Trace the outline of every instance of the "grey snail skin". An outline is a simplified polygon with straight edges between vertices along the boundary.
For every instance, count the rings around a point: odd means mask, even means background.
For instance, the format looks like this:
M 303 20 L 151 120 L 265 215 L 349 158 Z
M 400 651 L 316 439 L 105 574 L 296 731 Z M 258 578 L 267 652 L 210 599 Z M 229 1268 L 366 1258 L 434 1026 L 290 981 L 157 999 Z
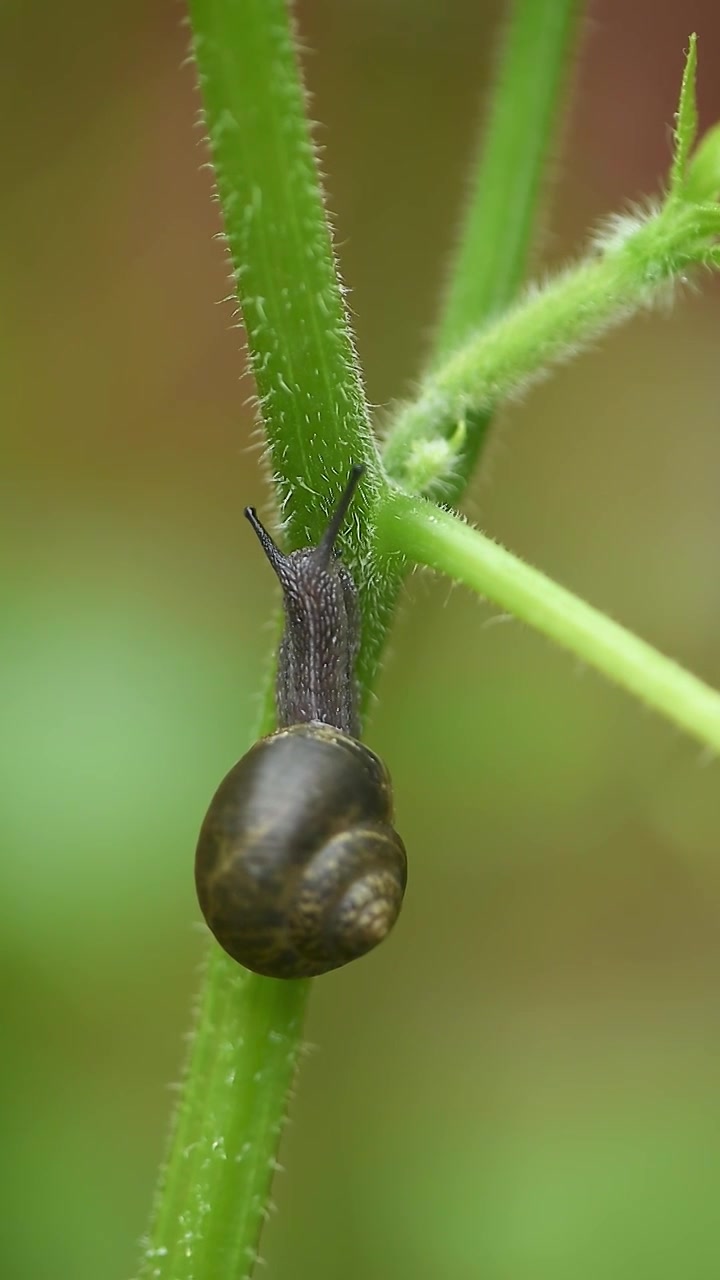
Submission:
M 406 852 L 394 828 L 391 781 L 384 763 L 360 741 L 355 668 L 359 639 L 358 593 L 349 571 L 337 558 L 334 546 L 364 468 L 356 465 L 320 544 L 284 555 L 249 507 L 245 512 L 282 587 L 285 624 L 279 651 L 276 690 L 278 731 L 258 741 L 229 771 L 213 797 L 199 835 L 195 865 L 196 890 L 202 913 L 217 941 L 234 960 L 258 974 L 285 979 L 313 977 L 339 967 L 375 948 L 388 934 L 398 917 L 406 885 Z

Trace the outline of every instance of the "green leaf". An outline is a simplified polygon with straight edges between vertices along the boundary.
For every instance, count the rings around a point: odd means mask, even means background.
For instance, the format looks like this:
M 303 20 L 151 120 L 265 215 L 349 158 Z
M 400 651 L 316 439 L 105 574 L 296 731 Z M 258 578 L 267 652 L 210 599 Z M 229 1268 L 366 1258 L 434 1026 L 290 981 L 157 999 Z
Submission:
M 684 198 L 687 202 L 702 203 L 708 201 L 716 202 L 720 196 L 720 123 L 711 128 L 703 137 L 691 158 L 687 171 L 684 187 Z
M 696 96 L 697 51 L 697 36 L 694 32 L 690 37 L 681 86 L 678 108 L 675 117 L 673 162 L 671 167 L 669 192 L 672 197 L 684 199 L 685 193 L 684 187 L 689 159 L 697 137 L 698 119 Z

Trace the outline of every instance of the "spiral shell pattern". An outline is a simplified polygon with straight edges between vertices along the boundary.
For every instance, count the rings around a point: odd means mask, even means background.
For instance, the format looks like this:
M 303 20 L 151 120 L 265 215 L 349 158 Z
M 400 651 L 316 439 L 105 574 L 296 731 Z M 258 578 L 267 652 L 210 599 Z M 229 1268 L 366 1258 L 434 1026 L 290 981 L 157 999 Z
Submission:
M 214 796 L 200 832 L 195 867 L 197 894 L 205 919 L 220 944 L 237 962 L 260 974 L 280 978 L 310 977 L 338 968 L 375 947 L 388 935 L 398 917 L 406 885 L 406 856 L 403 843 L 392 825 L 392 794 L 389 774 L 379 757 L 354 738 L 329 725 L 314 722 L 293 725 L 257 742 L 226 776 Z

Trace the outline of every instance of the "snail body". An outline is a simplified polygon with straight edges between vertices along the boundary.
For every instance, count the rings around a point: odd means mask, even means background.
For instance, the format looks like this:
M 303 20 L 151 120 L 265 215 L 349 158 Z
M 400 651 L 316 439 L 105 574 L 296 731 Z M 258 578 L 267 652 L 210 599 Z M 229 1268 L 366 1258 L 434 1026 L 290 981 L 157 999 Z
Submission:
M 258 973 L 280 979 L 315 976 L 341 966 L 375 947 L 389 933 L 400 911 L 406 883 L 405 847 L 392 825 L 392 794 L 389 773 L 379 757 L 359 741 L 354 669 L 358 640 L 357 594 L 350 573 L 334 556 L 334 542 L 362 470 L 356 468 L 320 545 L 283 556 L 250 508 L 246 512 L 283 587 L 285 627 L 279 653 L 276 692 L 279 730 L 257 742 L 222 780 L 203 822 L 196 851 L 195 875 L 199 906 L 218 942 L 237 962 Z

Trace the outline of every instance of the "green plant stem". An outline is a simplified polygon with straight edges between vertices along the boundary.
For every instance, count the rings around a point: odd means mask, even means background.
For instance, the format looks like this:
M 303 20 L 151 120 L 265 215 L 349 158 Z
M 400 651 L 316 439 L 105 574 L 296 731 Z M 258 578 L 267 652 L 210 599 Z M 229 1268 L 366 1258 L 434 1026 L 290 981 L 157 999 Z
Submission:
M 364 705 L 369 696 L 404 569 L 400 557 L 383 554 L 374 520 L 389 492 L 367 425 L 367 413 L 333 257 L 284 0 L 189 0 L 194 43 L 217 182 L 251 362 L 290 548 L 316 540 L 352 462 L 365 461 L 367 476 L 356 501 L 342 550 L 360 588 L 363 630 L 358 672 Z M 139 1280 L 237 1280 L 253 1270 L 288 1093 L 299 1049 L 308 983 L 277 982 L 243 972 L 212 943 L 190 1056 L 139 1272 Z M 538 184 L 529 180 L 518 187 L 513 258 L 524 262 Z M 513 152 L 516 168 L 538 166 L 549 135 L 519 130 Z M 475 283 L 478 294 L 464 303 L 474 324 L 480 318 L 485 274 L 504 253 L 501 225 L 492 256 L 479 263 Z M 515 11 L 564 8 L 569 0 L 522 0 Z M 539 61 L 534 85 L 543 98 L 543 74 L 557 87 L 560 77 L 555 59 L 544 73 Z M 257 731 L 272 729 L 270 696 Z M 470 217 L 465 239 L 479 235 L 479 223 Z M 509 101 L 513 97 L 511 78 L 501 76 Z
M 195 54 L 224 225 L 272 467 L 290 549 L 317 542 L 354 463 L 363 462 L 366 471 L 342 538 L 344 557 L 358 584 L 364 632 L 357 676 L 365 699 L 371 687 L 400 581 L 375 558 L 371 516 L 375 500 L 387 486 L 374 440 L 334 256 L 285 0 L 190 0 Z
M 367 635 L 375 636 L 394 596 L 388 579 L 374 563 L 374 540 L 359 536 L 384 482 L 368 424 L 367 411 L 335 268 L 286 8 L 283 0 L 192 0 L 190 7 L 207 127 L 254 375 L 291 547 L 316 541 L 353 461 L 364 461 L 367 473 L 345 539 L 346 556 L 362 585 L 372 580 L 374 609 L 368 609 Z M 140 1280 L 235 1280 L 252 1272 L 266 1207 L 285 1108 L 300 1043 L 308 983 L 267 980 L 241 970 L 213 942 L 187 1072 L 181 1089 L 173 1133 L 140 1266 Z M 268 697 L 258 732 L 272 730 L 271 701 Z
M 571 54 L 584 6 L 580 0 L 515 0 L 511 7 L 488 116 L 458 245 L 452 260 L 446 296 L 441 311 L 430 360 L 431 371 L 442 366 L 443 361 L 479 327 L 511 304 L 526 274 L 550 155 L 565 101 Z M 451 439 L 454 429 L 434 430 L 412 440 L 409 465 L 403 467 L 402 444 L 395 450 L 397 427 L 391 429 L 383 456 L 389 471 L 403 483 L 410 475 L 412 491 L 441 493 L 446 502 L 457 502 L 473 471 L 491 423 L 492 410 L 484 406 L 466 413 L 462 422 L 462 449 Z
M 284 0 L 190 0 L 195 54 L 214 169 L 257 394 L 291 548 L 316 541 L 349 471 L 349 459 L 366 464 L 366 478 L 356 506 L 360 514 L 381 480 L 354 348 L 339 282 L 305 110 L 305 96 L 296 65 L 294 43 Z M 316 464 L 322 458 L 322 486 Z
M 417 399 L 400 409 L 385 443 L 384 464 L 392 480 L 408 491 L 453 501 L 467 469 L 467 451 L 475 448 L 467 424 L 479 414 L 490 414 L 497 406 L 548 373 L 551 367 L 569 359 L 608 329 L 667 296 L 668 285 L 694 266 L 715 264 L 716 237 L 720 234 L 720 205 L 691 203 L 674 197 L 655 214 L 617 220 L 600 242 L 600 251 L 532 293 L 488 327 L 480 331 L 426 378 Z
M 140 1276 L 174 1280 L 197 1280 L 201 1277 L 240 1277 L 253 1271 L 260 1225 L 265 1215 L 288 1093 L 295 1069 L 309 983 L 267 980 L 242 969 L 214 945 L 210 953 L 206 981 L 165 1179 L 158 1199 L 152 1234 L 145 1247 Z
M 556 137 L 579 19 L 584 6 L 581 0 L 515 0 L 511 7 L 497 75 L 490 100 L 490 111 L 457 252 L 451 264 L 450 282 L 433 346 L 432 362 L 435 367 L 445 360 L 479 325 L 505 309 L 525 277 L 543 189 L 548 180 L 548 156 L 551 140 Z
M 403 567 L 398 547 L 475 585 L 601 667 L 662 709 L 668 709 L 668 666 L 651 649 L 636 650 L 634 684 L 626 645 L 624 675 L 608 620 L 581 649 L 583 607 L 560 609 L 561 589 L 545 583 L 533 593 L 507 562 L 493 584 L 487 563 L 480 574 L 464 540 L 473 535 L 441 512 L 433 515 L 444 538 L 432 540 L 418 506 L 407 507 L 405 530 L 399 496 L 390 496 L 373 444 L 353 346 L 337 280 L 285 5 L 281 0 L 190 0 L 196 51 L 215 169 L 255 380 L 291 547 L 316 540 L 352 461 L 364 461 L 367 472 L 344 548 L 363 595 L 364 630 L 359 669 L 365 699 L 373 679 Z M 144 1280 L 236 1280 L 253 1269 L 288 1092 L 298 1053 L 308 984 L 276 982 L 243 972 L 213 944 L 190 1059 L 140 1272 Z M 569 38 L 561 22 L 539 58 L 533 92 L 516 82 L 525 64 L 520 56 L 498 79 L 508 103 L 522 99 L 527 116 L 515 135 L 507 132 L 513 114 L 495 113 L 487 145 L 500 171 L 503 149 L 526 178 L 519 182 L 505 262 L 501 202 L 490 216 L 471 208 L 457 270 L 477 260 L 474 289 L 451 290 L 445 334 L 455 325 L 475 325 L 514 288 L 525 261 L 541 151 L 547 144 Z M 509 331 L 514 340 L 495 352 L 495 373 L 482 384 L 475 338 L 438 370 L 436 384 L 425 384 L 420 410 L 439 393 L 444 414 L 425 421 L 430 439 L 457 440 L 448 483 L 456 489 L 467 474 L 472 413 L 486 413 L 519 378 L 536 376 L 543 364 L 566 354 L 573 323 L 582 315 L 581 296 L 569 307 L 546 302 L 543 323 L 523 338 L 523 323 Z M 707 199 L 717 171 L 715 154 L 706 147 L 701 166 L 688 162 L 688 187 L 677 203 L 700 238 L 714 234 L 714 209 L 687 208 L 687 189 L 696 200 Z M 534 14 L 559 12 L 561 0 L 521 0 L 512 21 L 528 24 Z M 670 692 L 692 706 L 692 678 L 680 673 L 691 684 L 670 683 Z M 645 285 L 649 295 L 657 284 L 657 260 L 647 260 Z M 388 448 L 395 475 L 402 471 L 397 434 Z M 408 457 L 416 465 L 418 434 L 407 438 Z M 472 258 L 496 229 L 491 254 Z M 505 129 L 505 147 L 493 143 L 494 129 Z M 649 663 L 654 684 L 636 675 Z M 598 308 L 593 323 L 613 322 Z M 506 50 L 518 49 L 512 28 Z M 620 238 L 605 254 L 623 250 Z M 406 545 L 413 528 L 418 546 Z M 267 713 L 259 730 L 272 727 Z
M 720 694 L 602 613 L 586 603 L 451 514 L 422 499 L 414 498 L 396 492 L 385 502 L 377 517 L 381 541 L 388 553 L 399 552 L 466 585 L 561 645 L 714 751 L 720 751 Z

